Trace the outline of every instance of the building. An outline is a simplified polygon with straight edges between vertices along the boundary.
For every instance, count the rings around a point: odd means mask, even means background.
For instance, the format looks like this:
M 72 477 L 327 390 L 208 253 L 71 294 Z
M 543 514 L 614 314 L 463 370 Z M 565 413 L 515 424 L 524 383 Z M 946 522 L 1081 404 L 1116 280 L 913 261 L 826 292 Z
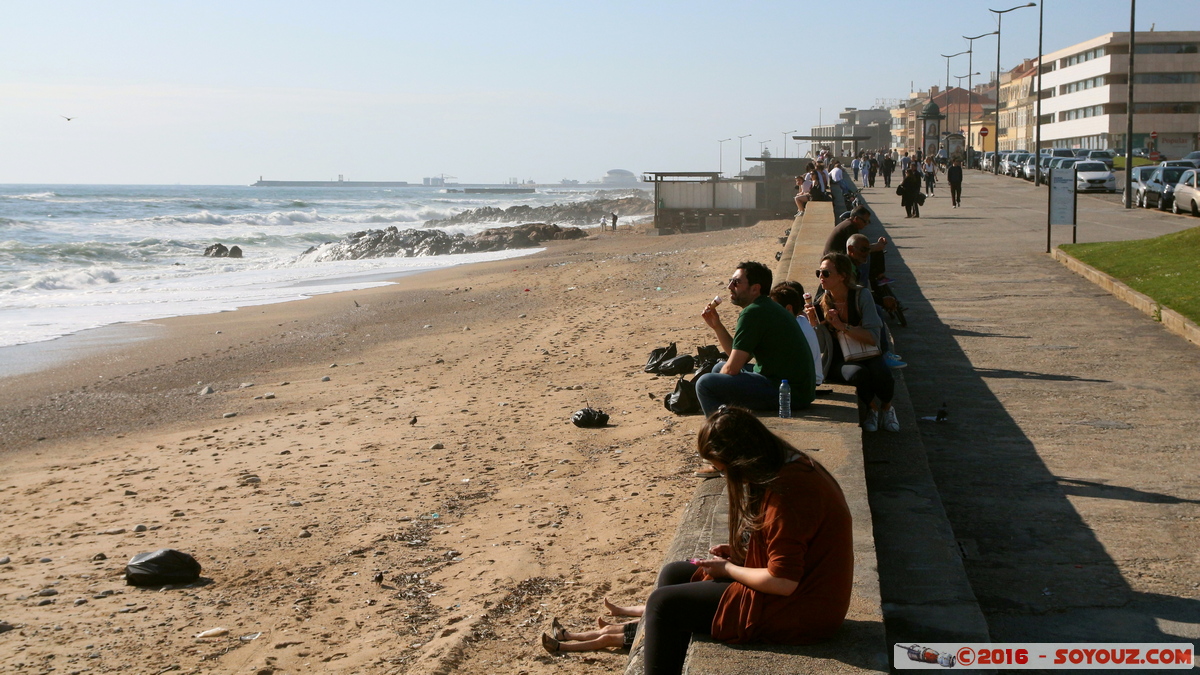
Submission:
M 989 85 L 978 85 L 972 92 L 956 86 L 944 91 L 934 85 L 927 91 L 915 92 L 890 111 L 892 124 L 890 146 L 894 150 L 901 153 L 906 151 L 913 156 L 922 148 L 922 135 L 918 117 L 930 102 L 935 103 L 941 114 L 946 115 L 940 129 L 944 136 L 959 135 L 966 137 L 968 130 L 968 118 L 971 122 L 971 137 L 974 141 L 973 146 L 978 151 L 992 143 L 994 134 L 982 139 L 978 134 L 981 121 L 986 120 L 989 127 L 994 115 L 993 87 Z
M 1124 147 L 1127 124 L 1127 97 L 1129 45 L 1129 33 L 1110 33 L 1045 55 L 1042 88 L 1042 147 L 1097 148 Z M 1160 32 L 1137 32 L 1135 42 L 1133 147 L 1152 147 L 1151 132 L 1157 132 L 1157 148 L 1170 158 L 1177 158 L 1200 147 L 1200 31 L 1164 31 Z
M 871 109 L 861 110 L 854 108 L 847 108 L 839 114 L 840 121 L 834 124 L 815 126 L 811 128 L 811 136 L 823 139 L 813 141 L 815 147 L 832 150 L 838 156 L 853 156 L 855 144 L 851 140 L 838 141 L 839 138 L 868 136 L 869 140 L 860 140 L 857 144 L 857 150 L 873 150 L 890 146 L 891 113 L 886 109 Z
M 1025 150 L 1032 151 L 1035 145 L 1035 101 L 1037 66 L 1037 59 L 1025 59 L 1022 64 L 1000 76 L 999 95 L 996 105 L 997 115 L 994 119 L 995 137 L 999 150 L 1004 151 Z

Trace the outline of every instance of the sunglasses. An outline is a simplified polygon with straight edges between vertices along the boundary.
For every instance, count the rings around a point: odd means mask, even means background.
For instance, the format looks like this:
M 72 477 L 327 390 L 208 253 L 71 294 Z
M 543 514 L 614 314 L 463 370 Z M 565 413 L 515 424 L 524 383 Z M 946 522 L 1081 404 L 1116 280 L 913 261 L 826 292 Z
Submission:
M 822 269 L 817 269 L 815 272 L 817 278 L 827 278 L 831 276 L 834 272 L 832 270 Z

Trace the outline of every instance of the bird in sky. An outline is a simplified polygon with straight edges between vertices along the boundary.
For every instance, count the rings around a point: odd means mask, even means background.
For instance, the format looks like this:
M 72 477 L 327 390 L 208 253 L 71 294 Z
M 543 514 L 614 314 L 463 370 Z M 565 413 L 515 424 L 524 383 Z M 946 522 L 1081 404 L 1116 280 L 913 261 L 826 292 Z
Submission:
M 69 117 L 60 115 L 62 118 L 69 122 L 77 118 L 73 117 Z

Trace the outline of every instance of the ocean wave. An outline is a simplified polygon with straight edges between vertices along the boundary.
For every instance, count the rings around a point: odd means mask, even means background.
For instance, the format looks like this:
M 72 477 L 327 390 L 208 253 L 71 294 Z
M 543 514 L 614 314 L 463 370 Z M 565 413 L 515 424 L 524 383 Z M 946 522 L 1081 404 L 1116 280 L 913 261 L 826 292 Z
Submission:
M 0 195 L 0 196 L 8 199 L 25 200 L 42 200 L 54 198 L 58 196 L 56 193 L 48 191 L 46 192 L 41 192 L 13 195 Z
M 42 291 L 86 288 L 116 283 L 120 281 L 118 274 L 110 268 L 93 267 L 84 269 L 46 272 L 32 275 L 14 289 L 14 291 Z

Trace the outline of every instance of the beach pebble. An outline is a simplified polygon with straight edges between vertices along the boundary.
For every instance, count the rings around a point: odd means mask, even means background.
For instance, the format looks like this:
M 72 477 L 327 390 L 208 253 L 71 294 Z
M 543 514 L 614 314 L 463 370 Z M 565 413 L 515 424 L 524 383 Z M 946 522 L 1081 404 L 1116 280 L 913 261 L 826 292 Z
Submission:
M 184 511 L 180 510 L 172 512 L 172 517 L 183 517 L 186 515 Z
M 226 419 L 236 417 L 238 413 L 236 412 L 225 412 L 222 417 Z
M 4 621 L 0 621 L 0 633 L 4 633 L 9 631 L 14 630 L 14 626 Z
M 137 491 L 129 490 L 128 489 L 124 491 L 124 496 L 135 496 L 139 493 L 135 492 Z
M 296 507 L 302 506 L 302 502 L 298 501 L 290 501 L 288 504 L 289 506 Z
M 215 390 L 210 386 L 206 386 L 198 392 L 198 395 L 207 395 L 215 393 Z
M 80 606 L 88 603 L 88 600 L 85 598 L 79 598 L 74 601 L 74 606 Z
M 263 398 L 268 400 L 275 399 L 276 395 L 270 392 L 263 395 Z
M 101 552 L 93 556 L 91 560 L 96 561 L 102 561 L 108 559 L 105 553 Z
M 523 313 L 521 314 L 519 314 L 518 318 L 526 318 L 527 315 Z
M 433 450 L 444 449 L 444 444 L 439 442 L 432 445 L 431 445 L 429 449 Z
M 42 606 L 46 606 L 54 603 L 55 601 L 53 599 L 45 598 L 35 603 L 35 606 L 41 607 Z
M 225 636 L 229 633 L 229 629 L 222 627 L 206 630 L 195 635 L 195 638 L 209 638 Z
M 243 484 L 256 484 L 261 482 L 261 478 L 256 475 L 250 474 L 241 477 L 239 481 Z
M 292 454 L 291 450 L 289 450 L 285 449 L 285 450 L 279 452 L 278 454 L 281 455 L 288 455 Z
M 4 557 L 0 557 L 0 565 L 5 565 L 10 564 L 11 560 L 9 556 L 2 556 Z
M 330 365 L 329 368 L 334 368 L 338 367 L 338 364 L 334 363 Z
M 147 526 L 143 524 L 137 524 L 133 529 L 134 532 L 144 532 L 148 530 Z
M 426 324 L 421 328 L 426 329 L 432 328 L 432 325 L 428 324 Z
M 117 535 L 122 534 L 126 532 L 126 528 L 112 528 L 100 532 L 97 534 L 104 535 Z
M 40 597 L 49 597 L 54 596 L 59 594 L 58 590 L 53 588 L 46 588 L 38 591 L 37 595 Z
M 445 362 L 446 361 L 442 358 L 437 358 L 435 361 L 436 364 L 444 364 Z
M 332 379 L 328 376 L 325 376 L 320 379 L 321 382 L 327 382 L 331 380 Z
M 307 530 L 301 530 L 299 534 L 298 533 L 298 538 L 309 538 L 313 535 Z
M 241 383 L 238 388 L 246 388 L 255 387 L 254 383 Z
M 464 326 L 462 330 L 465 331 L 469 331 L 472 329 L 468 326 Z

